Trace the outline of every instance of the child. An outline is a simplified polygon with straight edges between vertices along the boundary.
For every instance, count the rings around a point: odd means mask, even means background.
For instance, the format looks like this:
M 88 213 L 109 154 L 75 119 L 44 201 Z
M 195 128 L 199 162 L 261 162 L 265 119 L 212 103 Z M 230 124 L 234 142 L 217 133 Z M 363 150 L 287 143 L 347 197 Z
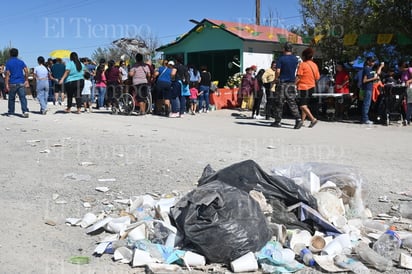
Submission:
M 195 83 L 190 83 L 191 87 L 190 88 L 190 94 L 189 98 L 190 104 L 190 110 L 192 115 L 195 115 L 195 113 L 197 106 L 197 101 L 198 97 L 200 94 L 197 88 Z
M 92 83 L 90 79 L 91 78 L 91 74 L 90 73 L 86 71 L 84 74 L 84 87 L 82 91 L 82 100 L 84 107 L 84 111 L 88 113 L 91 112 L 91 108 L 90 99 L 91 93 Z

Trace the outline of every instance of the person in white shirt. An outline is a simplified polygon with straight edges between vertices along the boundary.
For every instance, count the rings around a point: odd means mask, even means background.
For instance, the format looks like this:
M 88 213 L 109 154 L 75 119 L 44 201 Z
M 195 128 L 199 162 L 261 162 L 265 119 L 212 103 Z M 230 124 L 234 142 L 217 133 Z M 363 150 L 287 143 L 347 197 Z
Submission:
M 45 65 L 45 61 L 44 57 L 40 56 L 37 59 L 38 64 L 39 65 L 34 68 L 34 75 L 36 79 L 36 84 L 37 98 L 39 102 L 40 106 L 40 113 L 44 115 L 47 113 L 47 106 L 49 91 L 49 71 L 46 67 Z
M 128 71 L 126 65 L 124 61 L 120 61 L 119 65 L 119 69 L 121 77 L 122 84 L 124 85 L 127 83 L 125 83 L 128 79 Z
M 82 93 L 82 100 L 84 108 L 84 112 L 88 113 L 91 112 L 91 92 L 93 84 L 92 83 L 90 79 L 91 79 L 91 75 L 90 73 L 86 71 L 84 74 L 84 85 L 81 95 Z

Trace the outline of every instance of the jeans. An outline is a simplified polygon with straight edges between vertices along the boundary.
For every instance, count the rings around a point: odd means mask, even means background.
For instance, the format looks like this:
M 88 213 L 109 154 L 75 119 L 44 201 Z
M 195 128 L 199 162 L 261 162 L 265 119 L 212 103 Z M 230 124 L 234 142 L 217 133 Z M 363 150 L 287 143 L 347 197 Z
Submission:
M 369 121 L 368 113 L 370 108 L 372 96 L 372 90 L 365 90 L 362 108 L 361 122 L 365 122 Z
M 95 85 L 95 81 L 93 79 L 91 80 L 92 84 L 90 98 L 91 104 L 95 103 L 95 87 L 96 89 Z
M 37 94 L 37 98 L 39 102 L 40 106 L 40 111 L 42 112 L 46 110 L 47 109 L 47 105 L 49 93 L 49 81 L 47 80 L 37 80 L 37 86 L 36 84 Z
M 180 113 L 181 106 L 180 104 L 181 88 L 181 84 L 178 82 L 180 81 L 173 81 L 171 87 L 171 99 L 172 113 L 176 113 L 178 112 Z
M 172 113 L 176 113 L 179 112 L 180 114 L 180 101 L 179 97 L 175 97 L 170 100 L 171 103 Z
M 19 97 L 22 113 L 30 112 L 27 106 L 26 92 L 25 89 L 24 84 L 9 84 L 9 88 L 8 107 L 8 114 L 14 114 L 15 112 L 15 103 L 16 93 Z
M 186 111 L 186 96 L 181 95 L 178 97 L 179 99 L 180 106 L 179 111 L 181 115 L 185 113 Z
M 209 86 L 201 85 L 200 84 L 199 91 L 200 92 L 202 92 L 201 96 L 200 94 L 198 99 L 199 101 L 199 112 L 203 107 L 203 100 L 205 103 L 205 109 L 208 110 L 209 110 L 209 94 L 210 88 Z
M 412 103 L 407 103 L 407 105 L 406 120 L 408 122 L 410 122 L 412 117 Z
M 276 91 L 274 94 L 274 112 L 275 122 L 280 122 L 282 118 L 283 112 L 283 107 L 285 102 L 287 103 L 290 109 L 291 113 L 296 120 L 301 120 L 299 109 L 296 102 L 296 89 L 295 84 L 291 82 L 286 83 L 281 83 L 276 86 Z
M 106 87 L 96 87 L 96 89 L 98 96 L 98 105 L 99 109 L 100 107 L 104 107 L 104 103 L 106 92 Z

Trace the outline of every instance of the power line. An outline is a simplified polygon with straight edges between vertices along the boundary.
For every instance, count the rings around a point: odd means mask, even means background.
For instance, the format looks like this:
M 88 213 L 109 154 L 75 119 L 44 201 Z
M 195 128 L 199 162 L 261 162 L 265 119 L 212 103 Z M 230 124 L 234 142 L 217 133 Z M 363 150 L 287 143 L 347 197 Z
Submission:
M 21 18 L 30 17 L 39 17 L 48 15 L 52 15 L 52 14 L 62 10 L 70 10 L 79 8 L 87 6 L 93 4 L 93 2 L 97 2 L 97 0 L 90 0 L 88 1 L 80 1 L 72 3 L 62 4 L 55 2 L 56 6 L 49 7 L 53 4 L 41 5 L 37 5 L 33 7 L 28 8 L 20 12 L 14 13 L 5 13 L 5 15 L 0 18 L 0 22 L 10 21 Z

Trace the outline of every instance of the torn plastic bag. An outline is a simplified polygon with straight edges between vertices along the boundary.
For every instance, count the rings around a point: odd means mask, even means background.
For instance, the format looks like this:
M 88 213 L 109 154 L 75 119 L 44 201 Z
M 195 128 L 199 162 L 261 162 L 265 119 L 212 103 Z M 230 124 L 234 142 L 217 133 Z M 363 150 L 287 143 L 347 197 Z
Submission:
M 306 190 L 302 187 L 297 185 L 292 179 L 279 175 L 271 175 L 262 170 L 260 166 L 252 160 L 247 160 L 231 165 L 216 172 L 208 164 L 204 170 L 202 176 L 199 180 L 199 185 L 204 185 L 217 180 L 238 188 L 243 190 L 249 193 L 252 189 L 261 192 L 265 197 L 274 210 L 271 216 L 273 223 L 284 224 L 289 229 L 298 228 L 314 232 L 314 228 L 310 225 L 300 221 L 295 214 L 287 211 L 287 207 L 297 203 L 302 202 L 308 205 L 313 209 L 317 209 L 317 203 L 315 198 Z
M 319 179 L 321 189 L 327 183 L 333 183 L 339 189 L 343 203 L 349 205 L 348 217 L 361 217 L 365 209 L 363 198 L 366 192 L 366 182 L 358 168 L 351 166 L 338 164 L 311 162 L 306 163 L 296 164 L 285 167 L 273 169 L 272 173 L 285 176 L 287 177 L 301 182 L 302 187 L 309 185 L 310 173 L 314 173 Z
M 255 252 L 261 249 L 271 238 L 272 234 L 265 217 L 257 202 L 242 190 L 219 181 L 214 181 L 196 188 L 183 197 L 170 210 L 171 218 L 178 230 L 179 235 L 182 239 L 181 248 L 187 250 L 191 250 L 204 256 L 211 263 L 229 263 L 249 252 Z

